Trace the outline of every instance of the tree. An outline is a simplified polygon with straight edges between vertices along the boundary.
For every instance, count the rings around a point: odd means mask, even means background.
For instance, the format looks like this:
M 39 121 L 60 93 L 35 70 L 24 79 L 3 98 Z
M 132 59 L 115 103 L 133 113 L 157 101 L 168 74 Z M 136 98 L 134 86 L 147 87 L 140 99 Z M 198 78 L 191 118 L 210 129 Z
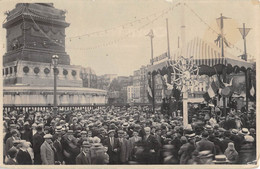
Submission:
M 123 84 L 119 83 L 120 82 L 116 79 L 113 79 L 109 86 L 108 90 L 111 91 L 121 91 L 123 86 L 121 85 Z

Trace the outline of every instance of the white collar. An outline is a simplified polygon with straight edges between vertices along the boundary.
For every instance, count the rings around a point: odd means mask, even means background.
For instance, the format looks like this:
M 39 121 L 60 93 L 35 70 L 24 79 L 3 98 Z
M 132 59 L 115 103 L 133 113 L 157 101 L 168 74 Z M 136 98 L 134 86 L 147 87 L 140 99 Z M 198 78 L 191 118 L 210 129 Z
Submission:
M 21 147 L 20 150 L 21 150 L 25 152 L 28 150 Z

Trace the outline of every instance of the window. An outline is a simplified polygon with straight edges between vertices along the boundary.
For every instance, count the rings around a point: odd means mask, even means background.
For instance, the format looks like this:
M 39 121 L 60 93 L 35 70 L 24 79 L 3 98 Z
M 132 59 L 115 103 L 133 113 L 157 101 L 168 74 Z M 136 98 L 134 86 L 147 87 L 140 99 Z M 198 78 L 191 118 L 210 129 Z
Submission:
M 10 68 L 10 74 L 14 73 L 13 72 L 13 68 L 11 66 Z
M 5 74 L 8 75 L 8 68 L 5 68 Z
M 14 73 L 17 73 L 17 66 L 14 66 Z

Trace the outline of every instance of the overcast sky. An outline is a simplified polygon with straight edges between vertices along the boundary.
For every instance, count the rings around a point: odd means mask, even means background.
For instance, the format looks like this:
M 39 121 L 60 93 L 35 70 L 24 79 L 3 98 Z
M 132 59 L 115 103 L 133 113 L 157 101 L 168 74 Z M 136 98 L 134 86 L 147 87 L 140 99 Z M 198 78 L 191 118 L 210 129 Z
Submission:
M 181 36 L 181 12 L 183 8 L 179 6 L 162 15 L 162 11 L 174 6 L 180 1 L 174 0 L 78 0 L 68 1 L 60 0 L 56 0 L 52 2 L 56 8 L 66 10 L 66 21 L 71 24 L 66 30 L 66 50 L 71 59 L 71 64 L 76 65 L 80 65 L 93 68 L 97 75 L 112 73 L 120 75 L 132 75 L 133 71 L 138 69 L 143 65 L 149 64 L 150 56 L 150 39 L 146 36 L 152 28 L 154 33 L 154 57 L 167 51 L 166 30 L 166 17 L 169 22 L 170 44 L 171 51 L 174 51 L 177 47 L 178 36 Z M 192 9 L 208 24 L 214 29 L 219 31 L 216 20 L 222 12 L 224 16 L 232 18 L 224 21 L 226 39 L 243 50 L 243 42 L 240 34 L 237 28 L 242 27 L 242 23 L 246 23 L 246 27 L 252 28 L 247 37 L 247 41 L 248 53 L 256 57 L 259 49 L 259 44 L 260 34 L 259 17 L 259 0 L 204 0 L 190 1 L 186 0 L 186 4 Z M 206 25 L 187 8 L 184 8 L 185 14 L 186 38 L 187 42 L 197 37 L 213 43 L 217 35 L 211 32 Z M 0 0 L 0 19 L 3 23 L 5 17 L 4 12 L 15 8 L 16 1 L 4 0 Z M 5 42 L 6 31 L 2 28 L 0 31 L 1 41 L 1 46 L 0 54 L 3 55 L 5 51 Z M 85 36 L 80 38 L 68 38 L 71 37 L 108 29 L 113 27 L 116 29 L 91 36 Z M 230 51 L 235 55 L 243 54 L 236 49 Z M 134 22 L 123 27 L 119 26 L 130 22 Z M 110 42 L 117 42 L 106 46 L 105 44 Z M 88 48 L 98 47 L 93 50 Z

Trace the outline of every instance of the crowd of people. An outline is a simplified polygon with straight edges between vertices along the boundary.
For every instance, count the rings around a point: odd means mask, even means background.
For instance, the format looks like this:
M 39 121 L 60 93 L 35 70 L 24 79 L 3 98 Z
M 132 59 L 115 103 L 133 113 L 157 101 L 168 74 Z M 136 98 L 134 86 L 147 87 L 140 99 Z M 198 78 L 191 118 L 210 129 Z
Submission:
M 116 165 L 121 164 L 248 164 L 253 163 L 256 158 L 256 130 L 255 125 L 249 125 L 247 122 L 251 120 L 255 122 L 255 118 L 250 119 L 255 115 L 255 110 L 250 110 L 253 115 L 246 111 L 230 110 L 225 117 L 210 112 L 206 114 L 201 110 L 197 109 L 192 115 L 190 124 L 184 126 L 182 122 L 182 117 L 180 113 L 167 114 L 163 114 L 158 110 L 153 114 L 148 106 L 136 107 L 107 107 L 88 110 L 72 110 L 59 112 L 54 114 L 52 110 L 40 111 L 30 110 L 26 111 L 20 110 L 14 110 L 3 113 L 4 123 L 4 163 L 8 165 L 77 165 L 100 164 L 112 164 Z

